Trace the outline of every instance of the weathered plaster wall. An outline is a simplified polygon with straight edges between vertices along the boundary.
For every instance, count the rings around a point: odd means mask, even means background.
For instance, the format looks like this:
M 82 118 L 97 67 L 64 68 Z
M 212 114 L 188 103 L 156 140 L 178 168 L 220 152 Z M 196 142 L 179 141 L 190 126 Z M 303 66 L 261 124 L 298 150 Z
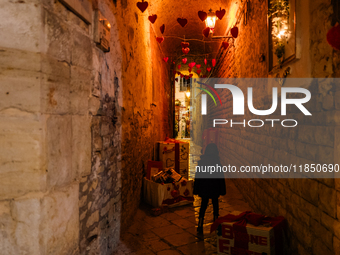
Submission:
M 128 0 L 117 1 L 117 20 L 120 25 L 119 30 L 119 38 L 123 41 L 122 48 L 123 62 L 122 66 L 123 94 L 122 127 L 122 215 L 122 231 L 130 223 L 140 202 L 143 173 L 146 168 L 148 159 L 152 159 L 154 154 L 153 148 L 156 141 L 162 140 L 167 136 L 172 135 L 172 123 L 171 118 L 172 114 L 170 106 L 171 101 L 172 89 L 170 85 L 168 64 L 161 59 L 166 56 L 162 54 L 161 48 L 155 39 L 156 35 L 148 19 L 148 10 L 142 14 L 136 6 L 136 2 Z M 155 28 L 159 36 L 158 22 Z
M 105 53 L 98 49 L 93 41 L 92 25 L 87 24 L 58 1 L 34 1 L 1 1 L 0 8 L 1 49 L 0 74 L 0 198 L 0 254 L 87 254 L 95 251 L 105 255 L 112 252 L 119 238 L 121 201 L 120 161 L 121 155 L 121 135 L 122 73 L 121 69 L 122 57 L 116 20 L 112 12 L 113 3 L 109 1 L 94 2 L 94 8 L 99 8 L 111 24 L 111 52 Z
M 313 117 L 307 118 L 293 109 L 288 112 L 289 116 L 298 120 L 299 124 L 295 129 L 274 128 L 245 128 L 241 127 L 231 128 L 220 128 L 220 140 L 226 141 L 220 145 L 223 164 L 242 165 L 256 165 L 265 164 L 280 165 L 310 163 L 339 163 L 339 102 L 338 92 L 339 88 L 326 82 L 303 84 L 313 94 L 312 100 L 305 106 L 312 112 Z M 290 254 L 339 254 L 340 248 L 339 183 L 337 179 L 238 179 L 234 181 L 255 211 L 270 215 L 284 215 L 288 221 Z M 301 59 L 289 64 L 293 72 L 287 77 L 338 77 L 338 53 L 333 51 L 326 41 L 326 34 L 331 26 L 331 18 L 332 10 L 331 1 L 297 1 L 297 21 L 301 33 Z M 266 19 L 266 2 L 252 2 L 250 18 L 246 27 L 242 22 L 239 26 L 239 36 L 235 41 L 235 47 L 230 47 L 220 62 L 213 76 L 218 77 L 275 77 L 278 72 L 268 75 L 266 62 L 260 63 L 258 59 L 260 53 L 266 52 L 267 42 Z M 225 92 L 220 92 L 221 98 L 228 104 L 210 114 L 208 123 L 212 123 L 212 118 L 223 118 L 237 120 L 260 118 L 248 113 L 240 118 L 232 115 L 231 95 Z M 263 86 L 254 88 L 255 99 L 255 107 L 261 109 L 268 109 L 271 104 L 271 98 L 258 96 L 263 92 L 271 91 L 271 86 Z M 278 119 L 282 118 L 278 110 L 270 117 Z M 211 100 L 208 109 L 214 109 Z M 241 86 L 244 92 L 246 86 Z M 280 77 L 283 70 L 279 70 Z

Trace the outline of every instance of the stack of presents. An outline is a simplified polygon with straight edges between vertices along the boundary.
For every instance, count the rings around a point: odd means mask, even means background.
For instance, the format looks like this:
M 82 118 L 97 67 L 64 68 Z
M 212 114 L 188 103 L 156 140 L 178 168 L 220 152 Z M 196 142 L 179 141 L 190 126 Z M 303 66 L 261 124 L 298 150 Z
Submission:
M 156 208 L 164 206 L 171 207 L 188 204 L 193 202 L 193 180 L 188 181 L 189 165 L 189 143 L 167 138 L 165 141 L 157 142 L 155 148 L 155 154 L 156 161 L 149 161 L 146 176 L 143 181 L 143 194 L 145 202 L 146 202 Z

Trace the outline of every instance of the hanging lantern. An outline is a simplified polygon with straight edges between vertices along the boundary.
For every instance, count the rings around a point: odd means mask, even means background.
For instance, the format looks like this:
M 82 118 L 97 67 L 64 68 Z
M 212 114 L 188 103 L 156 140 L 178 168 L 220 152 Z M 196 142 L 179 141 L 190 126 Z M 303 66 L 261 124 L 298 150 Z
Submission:
M 215 27 L 216 21 L 216 15 L 210 8 L 207 18 L 205 20 L 206 25 L 207 29 L 209 26 L 210 30 L 210 31 L 212 34 Z

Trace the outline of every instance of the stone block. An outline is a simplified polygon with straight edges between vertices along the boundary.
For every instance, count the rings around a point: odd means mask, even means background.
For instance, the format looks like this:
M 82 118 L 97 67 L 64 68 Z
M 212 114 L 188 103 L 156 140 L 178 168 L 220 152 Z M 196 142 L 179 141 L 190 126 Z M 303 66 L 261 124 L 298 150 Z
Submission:
M 322 211 L 326 213 L 330 216 L 334 218 L 336 218 L 336 193 L 335 189 L 330 188 L 320 183 L 319 184 L 319 207 Z
M 93 115 L 97 115 L 99 109 L 101 104 L 100 101 L 101 100 L 97 97 L 92 97 L 94 96 L 90 97 L 89 102 L 89 113 Z
M 71 69 L 71 76 L 70 91 L 71 113 L 74 114 L 79 114 L 84 115 L 88 113 L 88 103 L 90 94 L 91 86 L 91 72 L 79 67 L 72 66 Z
M 73 65 L 85 68 L 90 70 L 92 67 L 92 48 L 91 39 L 83 34 L 73 29 L 72 34 L 72 42 L 73 40 L 72 49 L 72 65 Z
M 69 63 L 71 62 L 71 49 L 72 41 L 70 40 L 71 36 L 71 33 L 68 25 L 64 22 L 55 14 L 49 11 L 45 10 L 45 25 L 46 47 L 46 54 L 47 54 L 56 58 L 59 60 Z
M 47 139 L 46 143 L 47 151 L 47 156 L 48 160 L 47 165 L 48 177 L 47 181 L 49 186 L 60 186 L 72 182 L 76 176 L 76 172 L 72 168 L 72 117 L 68 115 L 59 116 L 57 115 L 52 115 L 47 118 L 46 128 L 47 126 Z
M 319 127 L 315 127 L 314 136 L 315 140 L 317 144 L 326 146 L 333 147 L 334 145 L 334 127 L 326 127 L 323 126 Z
M 0 68 L 26 70 L 39 72 L 41 69 L 41 54 L 39 53 L 8 48 L 0 47 L 0 58 L 1 60 L 0 64 Z
M 0 28 L 2 35 L 0 39 L 0 45 L 4 47 L 36 52 L 40 52 L 41 32 L 41 24 L 42 26 L 41 15 L 42 9 L 38 1 L 30 0 L 23 3 L 13 2 L 8 0 L 6 1 L 1 1 L 0 6 Z M 13 30 L 15 27 L 15 33 Z
M 319 152 L 317 156 L 317 163 L 322 164 L 333 164 L 334 160 L 334 149 L 330 147 L 323 146 L 319 146 Z
M 16 223 L 14 231 L 13 230 L 14 235 L 15 243 L 17 247 L 18 254 L 40 254 L 41 249 L 40 238 L 41 207 L 40 201 L 42 194 L 34 194 L 37 196 L 25 197 L 20 199 L 14 200 L 11 204 L 12 217 Z
M 13 108 L 0 111 L 0 195 L 0 199 L 14 198 L 30 191 L 34 191 L 43 190 L 45 185 L 46 172 L 40 168 L 43 161 L 41 155 L 42 146 L 41 125 L 39 115 Z
M 70 112 L 70 80 L 66 78 L 55 76 L 47 75 L 43 75 L 42 81 L 41 104 L 43 113 L 62 114 L 66 114 Z
M 91 173 L 91 127 L 90 129 L 91 122 L 91 118 L 88 116 L 81 116 L 74 115 L 72 118 L 72 172 L 77 173 L 77 177 L 87 175 Z
M 25 111 L 34 112 L 38 112 L 40 109 L 40 74 L 39 72 L 14 69 L 0 69 L 0 82 L 1 86 L 0 101 L 0 110 L 6 108 L 17 108 Z
M 78 249 L 79 235 L 79 216 L 78 197 L 79 197 L 78 188 L 79 184 L 75 183 L 63 188 L 53 191 L 43 198 L 41 203 L 42 211 L 41 234 L 43 250 L 42 253 L 45 254 L 57 255 L 62 254 L 73 254 Z
M 336 255 L 340 255 L 340 239 L 334 236 L 333 239 L 333 249 L 335 253 L 333 254 Z
M 301 179 L 296 182 L 297 188 L 299 191 L 300 196 L 311 203 L 316 206 L 318 206 L 319 194 L 319 189 L 318 182 L 314 180 L 310 179 Z
M 88 228 L 94 224 L 98 222 L 99 222 L 99 210 L 96 211 L 90 215 L 88 219 L 87 218 L 86 227 Z
M 336 110 L 340 110 L 340 91 L 336 91 L 334 96 L 335 98 L 335 108 Z
M 13 255 L 18 254 L 18 247 L 16 247 L 15 242 L 15 238 L 13 238 L 12 234 L 15 230 L 15 226 L 16 224 L 11 215 L 11 211 L 10 202 L 8 201 L 0 201 L 0 224 L 1 228 L 0 235 L 0 251 L 4 254 Z
M 337 194 L 337 207 L 336 205 L 337 211 L 337 219 L 340 220 L 340 193 L 338 190 L 336 194 Z

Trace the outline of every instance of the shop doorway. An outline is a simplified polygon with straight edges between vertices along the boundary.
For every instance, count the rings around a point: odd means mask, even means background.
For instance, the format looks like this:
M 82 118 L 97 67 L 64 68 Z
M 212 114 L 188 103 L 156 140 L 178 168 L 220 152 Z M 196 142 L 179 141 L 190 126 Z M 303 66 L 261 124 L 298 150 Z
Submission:
M 196 73 L 191 73 L 193 78 L 188 78 L 189 72 L 188 73 L 182 72 L 182 78 L 180 75 L 176 76 L 175 83 L 175 110 L 174 137 L 178 139 L 190 139 L 190 124 L 192 120 L 191 93 L 192 84 L 193 80 L 198 77 Z

